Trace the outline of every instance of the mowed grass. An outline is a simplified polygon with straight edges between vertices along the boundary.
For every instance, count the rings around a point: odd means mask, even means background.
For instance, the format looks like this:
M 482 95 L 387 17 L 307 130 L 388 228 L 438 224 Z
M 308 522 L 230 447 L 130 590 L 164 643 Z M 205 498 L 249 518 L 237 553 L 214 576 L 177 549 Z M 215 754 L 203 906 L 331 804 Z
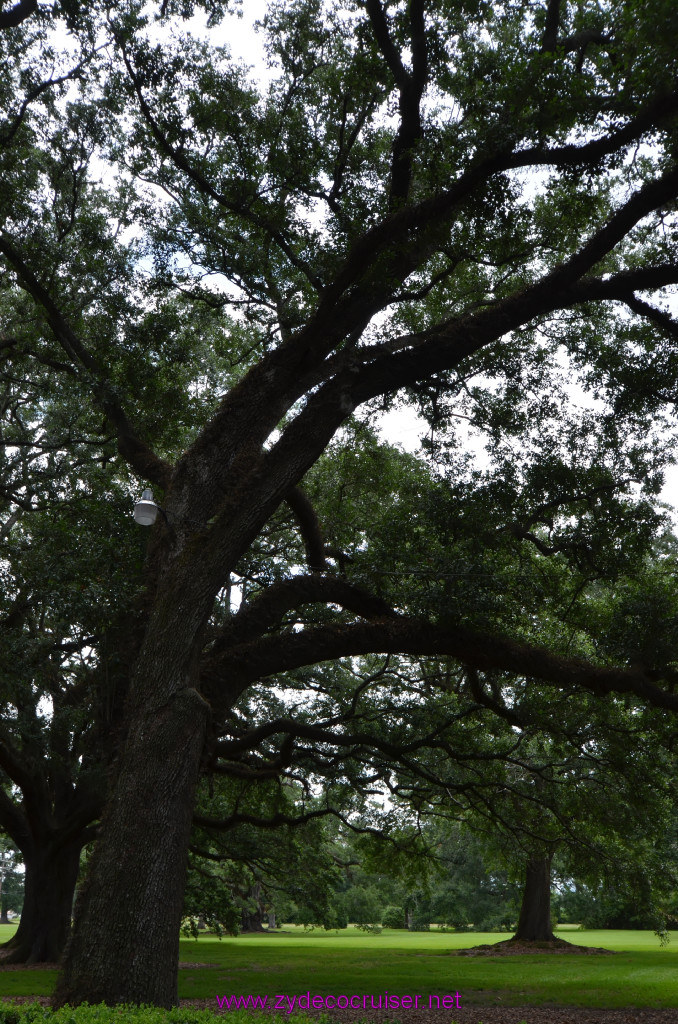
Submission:
M 180 960 L 191 965 L 180 970 L 179 997 L 213 1000 L 216 1009 L 216 997 L 258 995 L 359 995 L 420 995 L 419 1005 L 429 1007 L 429 996 L 459 993 L 460 1005 L 548 1005 L 620 1008 L 678 1007 L 678 933 L 673 933 L 671 943 L 663 949 L 654 933 L 623 931 L 562 931 L 561 936 L 577 944 L 615 950 L 615 955 L 538 954 L 509 957 L 456 957 L 453 951 L 508 938 L 505 933 L 470 934 L 416 933 L 386 930 L 376 935 L 349 929 L 338 932 L 308 931 L 288 927 L 285 932 L 218 939 L 181 940 Z M 19 970 L 0 969 L 0 996 L 50 994 L 57 972 L 39 969 Z M 5 941 L 14 929 L 0 926 L 0 941 Z

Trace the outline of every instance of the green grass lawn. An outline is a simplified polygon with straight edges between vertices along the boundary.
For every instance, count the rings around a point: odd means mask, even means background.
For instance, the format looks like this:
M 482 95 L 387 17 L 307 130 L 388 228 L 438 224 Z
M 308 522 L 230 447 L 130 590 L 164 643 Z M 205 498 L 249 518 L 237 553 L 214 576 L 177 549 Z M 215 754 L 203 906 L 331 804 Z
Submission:
M 655 934 L 648 932 L 610 931 L 564 931 L 560 934 L 574 943 L 616 950 L 616 956 L 540 954 L 518 957 L 452 957 L 452 950 L 506 939 L 507 934 L 479 934 L 413 933 L 385 930 L 376 936 L 349 929 L 339 932 L 311 931 L 289 928 L 286 932 L 222 939 L 181 940 L 181 961 L 202 966 L 181 968 L 179 990 L 181 998 L 214 999 L 218 996 L 280 994 L 362 995 L 397 994 L 423 997 L 418 1004 L 428 1006 L 429 996 L 459 993 L 461 1004 L 503 1005 L 543 1004 L 618 1008 L 633 1007 L 678 1007 L 678 933 L 673 933 L 671 943 L 662 949 Z M 33 970 L 0 970 L 0 996 L 49 994 L 54 984 L 55 971 Z M 14 928 L 0 925 L 0 941 L 5 941 Z

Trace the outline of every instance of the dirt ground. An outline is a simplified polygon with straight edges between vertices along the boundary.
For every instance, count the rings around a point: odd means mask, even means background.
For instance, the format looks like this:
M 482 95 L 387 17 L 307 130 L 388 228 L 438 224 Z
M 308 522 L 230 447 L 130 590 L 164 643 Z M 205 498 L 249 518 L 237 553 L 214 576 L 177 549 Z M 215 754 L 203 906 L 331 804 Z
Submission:
M 418 1010 L 376 1011 L 337 1010 L 325 1014 L 326 1018 L 341 1024 L 353 1024 L 357 1021 L 365 1021 L 376 1024 L 383 1024 L 387 1021 L 397 1021 L 401 1024 L 678 1024 L 678 1009 L 657 1010 L 645 1009 L 613 1010 L 598 1010 L 582 1008 L 522 1007 L 487 1007 L 474 1004 L 455 1010 Z M 183 1005 L 197 1006 L 218 1011 L 215 1002 L 181 1000 Z M 228 1011 L 223 1011 L 224 1018 L 228 1018 Z M 251 1016 L 266 1016 L 259 1012 Z

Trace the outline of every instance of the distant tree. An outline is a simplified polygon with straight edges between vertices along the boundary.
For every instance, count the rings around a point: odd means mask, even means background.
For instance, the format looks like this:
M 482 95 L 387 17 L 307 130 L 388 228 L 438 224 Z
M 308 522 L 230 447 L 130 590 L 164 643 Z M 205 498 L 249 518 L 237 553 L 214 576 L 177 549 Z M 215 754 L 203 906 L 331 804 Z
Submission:
M 18 858 L 17 851 L 5 840 L 0 839 L 0 923 L 9 924 L 8 914 L 10 910 L 20 914 L 23 904 L 23 875 L 15 870 Z
M 436 852 L 439 869 L 431 878 L 430 921 L 461 930 L 492 931 L 508 929 L 517 921 L 519 890 L 497 858 L 489 856 L 484 850 L 477 834 L 459 824 L 449 825 L 440 824 L 437 829 L 440 835 Z
M 31 472 L 30 462 L 44 459 L 40 438 L 33 436 L 34 452 L 31 459 L 20 442 L 25 439 L 22 421 L 31 415 L 31 405 L 17 401 L 13 408 L 16 431 L 4 430 L 5 442 L 16 441 L 19 456 L 15 461 L 28 463 L 25 475 L 12 474 L 11 459 L 0 465 L 0 486 L 21 501 L 11 528 L 0 539 L 0 556 L 3 561 L 3 592 L 0 598 L 0 824 L 20 852 L 25 868 L 25 899 L 19 930 L 0 952 L 2 962 L 57 962 L 70 931 L 74 893 L 82 848 L 94 838 L 94 826 L 105 803 L 109 769 L 122 736 L 122 710 L 126 693 L 125 670 L 133 609 L 119 587 L 129 585 L 140 568 L 139 547 L 123 514 L 128 505 L 116 483 L 90 467 L 87 472 L 77 466 L 82 450 L 73 458 L 71 486 L 55 481 L 53 461 L 50 473 Z M 112 508 L 119 512 L 113 525 L 107 521 Z

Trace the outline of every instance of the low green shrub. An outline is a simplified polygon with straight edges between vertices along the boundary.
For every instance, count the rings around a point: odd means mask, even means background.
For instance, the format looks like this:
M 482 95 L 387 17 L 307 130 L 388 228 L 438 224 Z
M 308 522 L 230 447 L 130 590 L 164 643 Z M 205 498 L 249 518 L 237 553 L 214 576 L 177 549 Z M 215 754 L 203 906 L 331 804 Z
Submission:
M 400 906 L 389 905 L 384 910 L 382 916 L 382 924 L 384 928 L 395 929 L 406 929 L 405 910 Z
M 175 1008 L 169 1011 L 153 1006 L 122 1005 L 112 1007 L 102 1004 L 94 1005 L 84 1004 L 75 1008 L 65 1006 L 57 1010 L 35 1003 L 0 1003 L 0 1024 L 223 1024 L 225 1014 L 189 1008 Z M 252 1024 L 252 1016 L 246 1011 L 228 1011 L 228 1024 Z M 267 1016 L 267 1024 L 280 1024 L 285 1021 L 289 1024 L 289 1017 L 280 1014 Z M 295 1024 L 318 1024 L 315 1020 L 303 1015 L 295 1014 Z

